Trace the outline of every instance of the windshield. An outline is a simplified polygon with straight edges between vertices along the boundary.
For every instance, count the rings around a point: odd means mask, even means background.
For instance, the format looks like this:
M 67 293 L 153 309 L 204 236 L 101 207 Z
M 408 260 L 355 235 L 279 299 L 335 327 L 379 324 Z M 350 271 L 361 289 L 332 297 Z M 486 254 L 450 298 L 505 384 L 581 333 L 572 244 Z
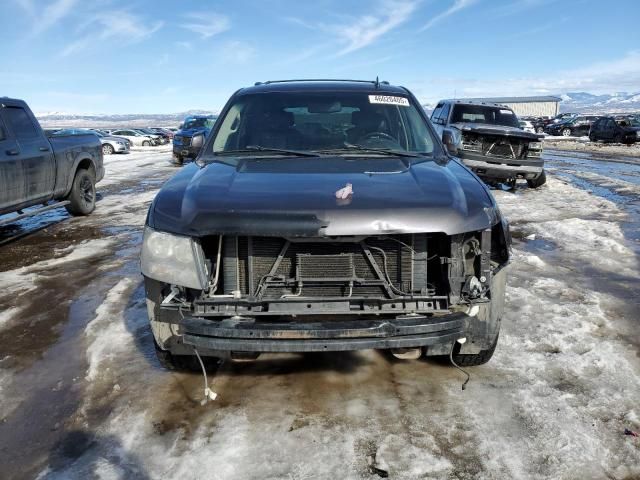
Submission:
M 209 118 L 187 118 L 184 123 L 183 128 L 184 129 L 205 128 L 210 130 L 215 122 L 215 119 Z
M 230 152 L 258 147 L 304 151 L 318 151 L 351 149 L 354 153 L 359 148 L 373 148 L 406 152 L 433 153 L 434 140 L 424 119 L 413 104 L 406 97 L 360 93 L 332 91 L 328 92 L 285 92 L 243 95 L 238 97 L 222 120 L 213 144 L 214 153 Z
M 507 108 L 503 108 L 483 105 L 466 105 L 456 104 L 453 108 L 451 123 L 475 123 L 516 127 L 520 127 L 518 119 L 514 112 Z

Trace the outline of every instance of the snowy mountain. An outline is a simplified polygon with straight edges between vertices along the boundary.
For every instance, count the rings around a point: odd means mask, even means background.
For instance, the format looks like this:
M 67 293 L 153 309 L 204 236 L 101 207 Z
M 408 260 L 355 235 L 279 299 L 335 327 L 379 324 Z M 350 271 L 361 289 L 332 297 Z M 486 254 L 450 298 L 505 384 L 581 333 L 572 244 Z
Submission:
M 114 127 L 125 125 L 135 127 L 159 126 L 176 127 L 183 121 L 185 117 L 192 115 L 217 115 L 217 112 L 202 110 L 189 110 L 189 111 L 167 114 L 76 114 L 61 112 L 41 112 L 35 114 L 42 126 L 47 127 Z
M 597 95 L 585 92 L 570 92 L 560 95 L 563 100 L 560 104 L 560 112 L 567 112 L 612 113 L 635 112 L 640 111 L 640 92 L 633 93 L 619 92 L 611 94 L 605 94 Z

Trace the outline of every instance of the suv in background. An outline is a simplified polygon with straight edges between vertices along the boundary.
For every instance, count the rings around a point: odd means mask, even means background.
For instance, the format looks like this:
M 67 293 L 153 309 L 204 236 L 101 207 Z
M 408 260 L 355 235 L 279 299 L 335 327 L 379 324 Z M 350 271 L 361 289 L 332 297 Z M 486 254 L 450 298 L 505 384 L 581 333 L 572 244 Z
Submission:
M 566 137 L 571 136 L 588 136 L 592 123 L 596 121 L 599 117 L 594 115 L 581 115 L 572 117 L 567 120 L 562 121 L 558 123 L 554 123 L 550 124 L 545 127 L 545 133 L 556 136 L 562 135 Z
M 196 115 L 187 117 L 181 125 L 179 131 L 174 134 L 173 141 L 173 154 L 174 162 L 180 165 L 183 164 L 185 159 L 194 159 L 198 154 L 206 138 L 213 127 L 217 117 L 212 115 Z
M 501 104 L 459 100 L 443 100 L 438 103 L 431 116 L 431 121 L 446 143 L 452 142 L 464 164 L 489 184 L 502 182 L 514 187 L 517 179 L 525 179 L 530 187 L 537 188 L 546 182 L 543 159 L 541 158 L 542 146 L 539 135 L 521 130 L 518 118 L 510 108 Z M 452 134 L 445 137 L 445 132 Z
M 638 142 L 640 133 L 640 122 L 632 117 L 624 118 L 616 120 L 612 117 L 601 117 L 592 124 L 589 134 L 590 141 L 595 142 L 600 141 L 619 143 L 624 143 L 629 144 Z

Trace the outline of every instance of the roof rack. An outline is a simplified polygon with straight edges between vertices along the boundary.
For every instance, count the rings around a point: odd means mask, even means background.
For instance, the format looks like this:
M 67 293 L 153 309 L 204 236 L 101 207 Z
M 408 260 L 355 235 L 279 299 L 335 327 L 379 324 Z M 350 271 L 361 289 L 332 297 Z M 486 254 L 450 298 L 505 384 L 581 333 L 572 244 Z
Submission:
M 375 80 L 364 80 L 342 79 L 300 79 L 278 80 L 270 80 L 263 82 L 255 82 L 255 86 L 277 83 L 300 82 L 345 82 L 368 83 L 373 83 L 377 89 L 379 85 L 389 85 L 389 81 L 379 81 L 377 77 Z

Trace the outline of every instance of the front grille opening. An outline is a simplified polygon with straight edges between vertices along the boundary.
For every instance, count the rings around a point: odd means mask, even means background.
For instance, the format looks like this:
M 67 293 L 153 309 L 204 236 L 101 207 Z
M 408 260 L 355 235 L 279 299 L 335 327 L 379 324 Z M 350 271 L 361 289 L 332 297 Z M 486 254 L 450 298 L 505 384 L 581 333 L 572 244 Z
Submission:
M 450 256 L 450 240 L 445 234 L 408 234 L 402 235 L 371 237 L 341 241 L 337 239 L 288 239 L 273 237 L 228 236 L 223 238 L 223 247 L 221 273 L 216 294 L 237 295 L 244 298 L 274 301 L 283 299 L 362 298 L 392 299 L 401 296 L 421 296 L 446 295 L 448 287 L 446 266 L 442 265 L 441 258 Z M 218 241 L 216 237 L 206 237 L 202 242 L 205 254 L 211 265 L 215 265 Z

